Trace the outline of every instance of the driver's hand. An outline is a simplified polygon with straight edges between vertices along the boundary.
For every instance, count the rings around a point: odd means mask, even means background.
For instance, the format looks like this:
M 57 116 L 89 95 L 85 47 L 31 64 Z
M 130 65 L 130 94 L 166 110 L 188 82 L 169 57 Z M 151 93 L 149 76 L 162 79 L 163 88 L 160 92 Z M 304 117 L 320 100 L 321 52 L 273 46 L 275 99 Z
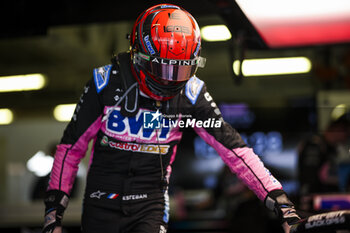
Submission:
M 282 225 L 283 229 L 285 233 L 289 233 L 290 231 L 291 226 L 286 222 L 285 221 Z
M 265 200 L 265 204 L 267 208 L 274 211 L 280 220 L 283 225 L 282 225 L 285 232 L 289 232 L 290 230 L 290 225 L 297 223 L 300 219 L 296 211 L 293 203 L 288 198 L 286 193 L 282 190 L 275 190 L 270 192 L 267 196 Z

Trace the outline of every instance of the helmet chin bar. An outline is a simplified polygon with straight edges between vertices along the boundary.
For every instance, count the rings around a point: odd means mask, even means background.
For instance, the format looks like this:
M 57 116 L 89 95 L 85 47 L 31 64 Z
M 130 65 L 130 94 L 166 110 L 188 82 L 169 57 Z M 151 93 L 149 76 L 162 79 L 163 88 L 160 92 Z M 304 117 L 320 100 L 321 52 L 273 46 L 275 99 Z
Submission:
M 157 95 L 164 97 L 172 97 L 178 94 L 186 84 L 187 82 L 188 81 L 184 81 L 168 84 L 170 85 L 167 85 L 159 83 L 155 80 L 149 74 L 145 73 L 146 77 L 145 82 L 149 89 Z
M 134 63 L 134 67 L 137 74 L 135 75 L 140 75 L 140 71 L 141 72 L 143 73 L 145 77 L 143 81 L 140 81 L 144 83 L 140 85 L 141 87 L 145 85 L 147 89 L 157 96 L 161 98 L 171 98 L 178 94 L 186 84 L 187 82 L 188 81 L 183 81 L 179 82 L 171 81 L 170 80 L 168 84 L 162 84 L 161 81 L 156 81 L 157 78 L 147 72 L 141 67 Z

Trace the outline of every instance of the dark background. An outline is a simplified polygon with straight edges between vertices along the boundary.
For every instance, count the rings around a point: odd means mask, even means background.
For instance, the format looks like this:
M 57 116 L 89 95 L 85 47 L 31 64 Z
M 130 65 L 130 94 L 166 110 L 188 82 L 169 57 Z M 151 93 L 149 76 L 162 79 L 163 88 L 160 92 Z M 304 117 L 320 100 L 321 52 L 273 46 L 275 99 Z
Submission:
M 91 78 L 93 69 L 109 63 L 112 54 L 128 50 L 128 42 L 126 38 L 137 16 L 148 7 L 165 1 L 113 1 L 109 0 L 91 1 L 17 1 L 1 2 L 0 53 L 0 76 L 34 73 L 44 73 L 48 79 L 44 89 L 37 91 L 0 93 L 0 108 L 10 108 L 14 113 L 14 123 L 0 127 L 0 226 L 8 232 L 35 232 L 41 222 L 43 207 L 40 201 L 33 202 L 29 199 L 33 183 L 38 178 L 26 168 L 26 163 L 39 149 L 49 154 L 48 147 L 59 140 L 67 123 L 55 121 L 52 115 L 53 108 L 58 104 L 77 102 L 85 83 Z M 225 119 L 240 132 L 246 141 L 258 154 L 275 176 L 281 180 L 292 197 L 298 196 L 297 169 L 297 150 L 300 140 L 314 132 L 322 132 L 329 121 L 334 107 L 339 104 L 350 105 L 350 43 L 305 45 L 290 47 L 270 48 L 234 0 L 208 0 L 203 1 L 166 1 L 182 6 L 196 18 L 200 27 L 215 24 L 225 24 L 231 30 L 232 40 L 220 42 L 203 42 L 201 55 L 207 58 L 207 67 L 198 71 L 197 76 L 206 82 L 209 91 L 221 109 L 244 105 L 248 111 L 237 116 L 230 114 L 230 110 L 223 113 Z M 242 189 L 241 194 L 224 199 L 219 183 L 225 179 L 224 164 L 214 151 L 189 130 L 185 133 L 174 165 L 170 193 L 173 206 L 171 214 L 173 220 L 170 225 L 170 232 L 228 232 L 227 218 L 236 220 L 239 226 L 233 224 L 237 232 L 248 228 L 251 212 L 245 210 L 254 209 L 256 225 L 269 232 L 280 231 L 274 217 L 265 211 L 260 202 L 252 197 L 248 190 Z M 307 56 L 314 66 L 309 74 L 257 77 L 239 77 L 232 72 L 232 62 L 243 57 L 248 58 Z M 81 200 L 88 157 L 83 161 L 85 168 L 80 176 L 79 195 L 64 219 L 70 231 L 78 230 Z M 233 176 L 232 183 L 239 183 Z

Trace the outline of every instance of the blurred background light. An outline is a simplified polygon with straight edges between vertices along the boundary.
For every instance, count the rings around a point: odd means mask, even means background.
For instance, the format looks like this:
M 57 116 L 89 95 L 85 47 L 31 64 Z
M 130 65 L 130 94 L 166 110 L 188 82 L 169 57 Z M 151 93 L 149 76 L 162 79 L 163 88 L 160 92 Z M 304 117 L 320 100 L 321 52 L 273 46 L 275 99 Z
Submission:
M 27 74 L 25 75 L 20 75 L 8 76 L 0 77 L 0 92 L 7 92 L 24 91 L 37 90 L 42 89 L 45 85 L 45 79 L 44 75 L 40 74 Z
M 237 0 L 238 4 L 243 8 L 244 12 L 253 17 L 262 21 L 278 19 L 279 20 L 288 20 L 292 19 L 301 21 L 307 19 L 311 19 L 311 20 L 320 18 L 324 19 L 328 19 L 337 18 L 341 16 L 349 16 L 348 14 L 350 7 L 350 1 L 338 0 L 331 1 L 325 0 L 310 0 L 306 1 L 302 0 L 285 1 L 275 0 L 267 0 L 263 1 L 259 0 Z
M 238 4 L 244 13 L 260 34 L 263 39 L 271 48 L 295 46 L 300 46 L 320 44 L 331 43 L 345 43 L 349 41 L 350 35 L 350 1 L 338 0 L 331 1 L 327 0 L 297 0 L 291 1 L 269 0 L 262 1 L 258 0 L 237 0 Z
M 211 25 L 209 26 L 205 26 L 201 28 L 201 35 L 203 39 L 203 40 L 212 42 L 217 41 L 225 41 L 231 39 L 231 34 L 228 28 L 224 25 Z
M 308 58 L 304 57 L 288 57 L 284 58 L 277 58 L 255 59 L 245 59 L 242 64 L 242 74 L 245 76 L 257 76 L 276 75 L 295 74 L 306 73 L 310 72 L 312 67 L 311 62 Z M 236 60 L 233 64 L 233 70 L 237 76 L 239 72 L 240 61 Z
M 335 106 L 331 113 L 331 117 L 333 121 L 335 121 L 347 113 L 347 109 L 348 109 L 346 104 L 340 104 L 336 106 Z
M 4 125 L 11 124 L 13 120 L 13 114 L 11 110 L 10 109 L 4 108 L 5 109 L 0 109 L 0 125 Z
M 53 157 L 46 155 L 43 151 L 39 151 L 28 160 L 26 165 L 28 170 L 32 172 L 37 176 L 42 177 L 47 175 L 50 173 L 53 163 Z
M 54 118 L 58 121 L 65 122 L 70 121 L 74 113 L 74 112 L 76 105 L 77 104 L 61 104 L 56 106 L 53 112 Z

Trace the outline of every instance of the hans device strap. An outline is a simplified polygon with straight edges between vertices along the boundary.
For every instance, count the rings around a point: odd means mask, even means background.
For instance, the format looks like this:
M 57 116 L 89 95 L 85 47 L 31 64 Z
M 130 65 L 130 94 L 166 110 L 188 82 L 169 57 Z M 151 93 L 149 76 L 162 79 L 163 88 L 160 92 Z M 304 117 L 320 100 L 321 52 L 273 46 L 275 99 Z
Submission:
M 119 53 L 118 55 L 117 62 L 119 66 L 122 79 L 123 80 L 124 90 L 128 90 L 130 87 L 135 86 L 136 80 L 132 75 L 130 66 L 131 64 L 130 54 L 128 53 Z M 139 88 L 135 87 L 126 95 L 125 99 L 121 104 L 121 114 L 128 117 L 134 116 L 137 114 L 139 107 Z

